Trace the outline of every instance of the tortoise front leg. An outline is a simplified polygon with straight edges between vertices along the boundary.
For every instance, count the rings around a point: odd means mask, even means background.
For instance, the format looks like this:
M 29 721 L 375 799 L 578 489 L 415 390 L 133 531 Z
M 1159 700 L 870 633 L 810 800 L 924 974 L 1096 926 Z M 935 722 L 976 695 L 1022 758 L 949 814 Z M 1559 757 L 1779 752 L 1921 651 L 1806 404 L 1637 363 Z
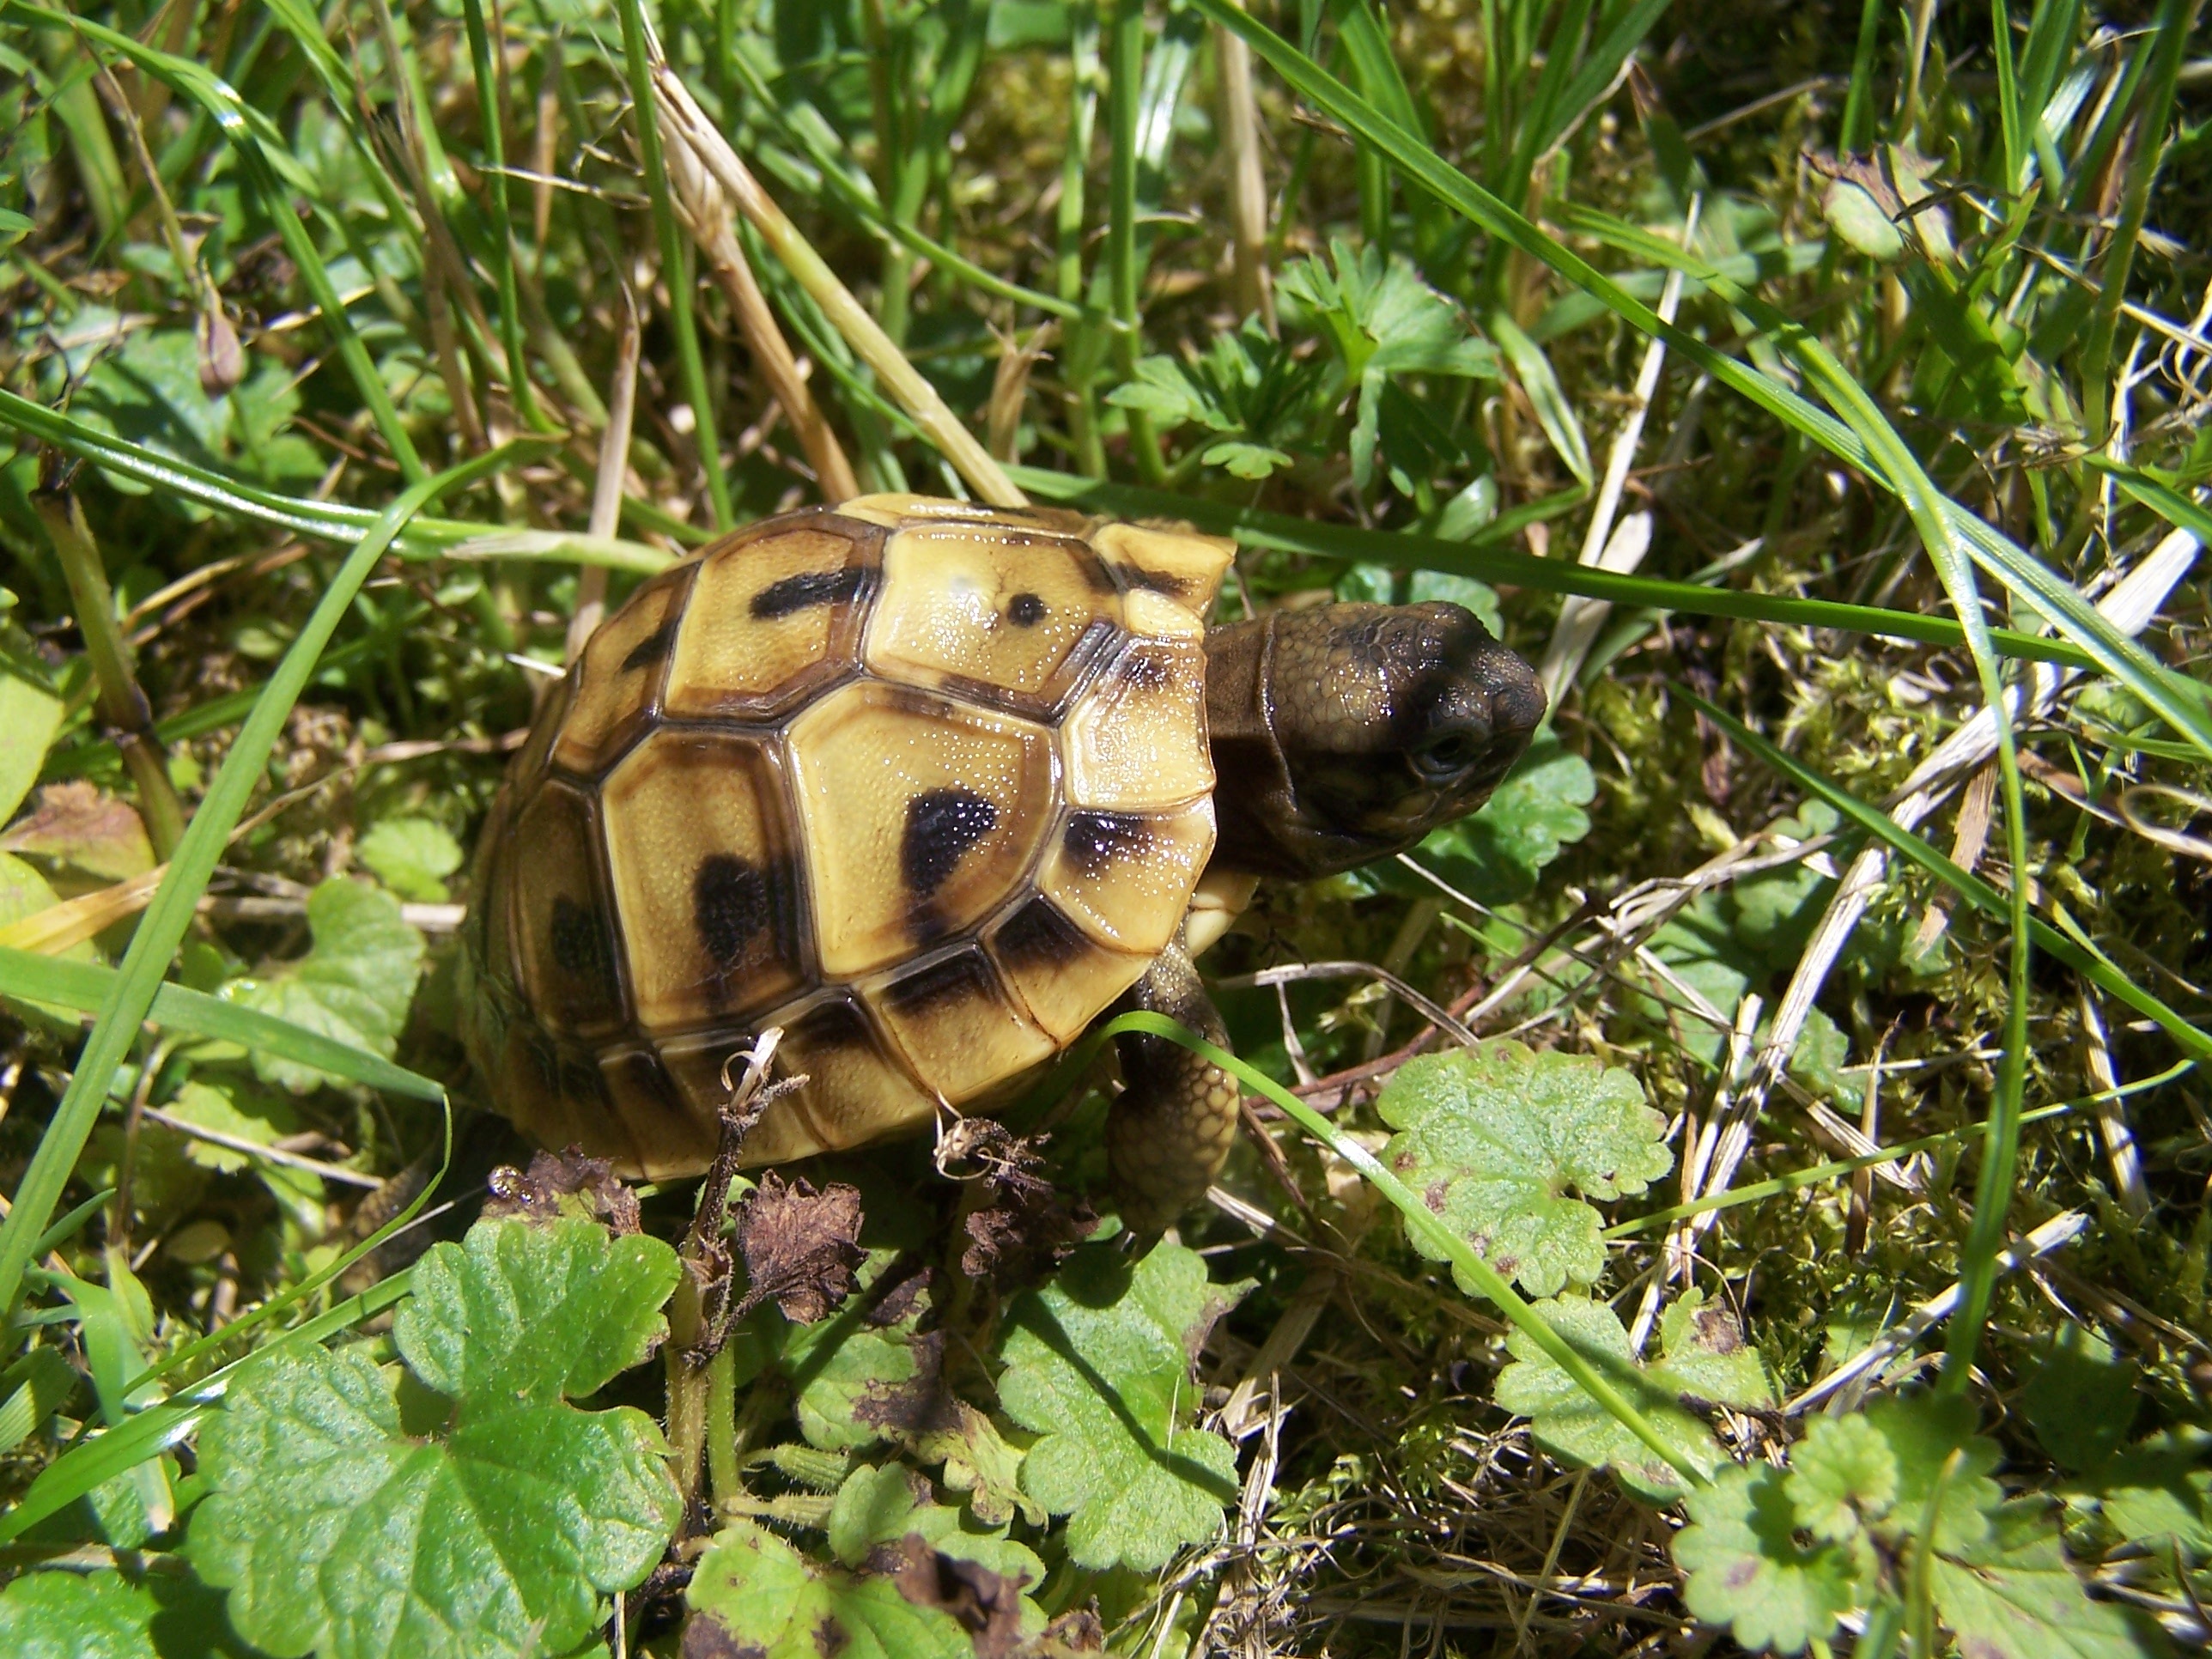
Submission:
M 1239 1085 L 1230 1074 L 1171 1039 L 1127 1032 L 1115 1040 L 1125 1087 L 1109 1110 L 1107 1135 L 1111 1178 L 1125 1225 L 1135 1237 L 1158 1233 L 1201 1199 L 1225 1159 L 1238 1122 Z M 1115 1006 L 1114 1014 L 1143 1010 L 1176 1019 L 1218 1047 L 1228 1047 L 1226 1030 L 1192 961 L 1180 944 L 1170 945 Z

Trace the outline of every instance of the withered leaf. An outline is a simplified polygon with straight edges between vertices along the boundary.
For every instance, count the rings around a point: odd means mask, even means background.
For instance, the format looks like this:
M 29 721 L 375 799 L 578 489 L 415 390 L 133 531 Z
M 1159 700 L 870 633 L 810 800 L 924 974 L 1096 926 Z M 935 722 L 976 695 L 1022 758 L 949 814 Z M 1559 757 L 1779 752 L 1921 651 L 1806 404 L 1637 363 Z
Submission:
M 748 1288 L 732 1316 L 738 1318 L 771 1299 L 794 1324 L 808 1325 L 826 1318 L 851 1296 L 855 1287 L 854 1271 L 866 1257 L 857 1241 L 863 1215 L 859 1189 L 843 1183 L 830 1183 L 818 1192 L 804 1178 L 788 1184 L 773 1170 L 765 1175 L 738 1217 L 736 1237 L 747 1273 Z
M 979 1182 L 988 1200 L 969 1212 L 963 1225 L 969 1241 L 961 1258 L 961 1271 L 970 1279 L 991 1281 L 1005 1292 L 1038 1283 L 1097 1228 L 1098 1219 L 1085 1198 L 1066 1199 L 1042 1172 L 1043 1161 L 1036 1149 L 1040 1140 L 1018 1137 L 992 1119 L 976 1117 L 962 1120 L 939 1152 L 939 1166 L 948 1175 Z
M 969 1633 L 978 1659 L 1011 1659 L 1024 1650 L 1021 1626 L 1025 1574 L 1012 1577 L 996 1572 L 977 1562 L 939 1553 L 920 1533 L 909 1533 L 903 1539 L 893 1581 L 901 1595 L 911 1603 L 945 1611 Z
M 0 850 L 30 856 L 104 882 L 120 882 L 151 871 L 155 860 L 142 819 L 130 805 L 81 780 L 46 785 L 37 793 L 33 811 L 0 834 Z
M 486 1218 L 517 1218 L 543 1224 L 567 1217 L 594 1221 L 617 1237 L 641 1232 L 641 1214 L 635 1194 L 613 1173 L 611 1161 L 585 1157 L 580 1146 L 573 1144 L 562 1152 L 536 1152 L 526 1172 L 504 1165 L 494 1170 L 488 1184 L 491 1195 L 483 1209 Z

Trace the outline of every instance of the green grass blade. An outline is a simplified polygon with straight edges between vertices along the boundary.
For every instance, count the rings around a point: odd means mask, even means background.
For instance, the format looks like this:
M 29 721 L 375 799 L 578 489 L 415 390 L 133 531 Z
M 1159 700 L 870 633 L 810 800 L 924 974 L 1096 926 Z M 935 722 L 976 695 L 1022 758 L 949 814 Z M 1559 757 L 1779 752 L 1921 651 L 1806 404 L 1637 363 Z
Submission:
M 1114 0 L 1114 14 L 1108 32 L 1108 100 L 1111 155 L 1107 247 L 1110 302 L 1115 325 L 1114 345 L 1117 369 L 1124 381 L 1133 380 L 1141 347 L 1139 293 L 1142 275 L 1137 234 L 1139 157 L 1138 149 L 1143 107 L 1143 72 L 1147 27 L 1141 0 Z M 1133 408 L 1126 413 L 1131 443 L 1140 475 L 1152 485 L 1164 484 L 1168 476 L 1157 434 L 1149 416 Z
M 2084 427 L 2092 442 L 2102 446 L 2107 438 L 2109 400 L 2108 368 L 2121 307 L 2125 301 L 2135 252 L 2148 214 L 2152 183 L 2171 149 L 2166 137 L 2181 64 L 2203 0 L 2162 0 L 2145 50 L 2148 55 L 2137 123 L 2138 138 L 2129 161 L 2118 223 L 2106 248 L 2098 274 L 2100 290 L 2080 368 Z
M 671 317 L 685 395 L 693 408 L 695 439 L 717 530 L 726 532 L 736 522 L 720 454 L 713 406 L 699 345 L 684 240 L 677 222 L 660 137 L 657 100 L 651 74 L 640 0 L 617 0 L 632 112 L 659 246 L 664 281 L 671 295 Z
M 1510 167 L 1498 191 L 1503 200 L 1517 204 L 1527 202 L 1534 168 L 1553 125 L 1553 114 L 1581 50 L 1593 0 L 1565 0 L 1559 8 L 1541 70 L 1522 112 Z
M 514 260 L 514 246 L 503 137 L 504 103 L 501 94 L 501 77 L 495 72 L 481 0 L 464 0 L 464 13 L 477 88 L 487 167 L 483 185 L 489 202 L 491 227 L 490 258 L 500 311 L 500 327 L 510 391 L 519 416 L 526 425 L 543 431 L 553 425 L 538 404 L 528 373 Z
M 100 1110 L 111 1079 L 137 1036 L 229 836 L 264 772 L 269 756 L 322 653 L 368 576 L 412 514 L 432 501 L 544 450 L 540 441 L 518 441 L 411 487 L 401 495 L 361 538 L 276 669 L 194 815 L 164 878 L 138 925 L 63 1097 L 14 1195 L 11 1211 L 0 1226 L 0 1308 L 13 1313 L 37 1236 L 44 1231 Z
M 1229 0 L 1189 0 L 1212 19 L 1240 34 L 1297 91 L 1358 135 L 1373 139 L 1411 177 L 1489 234 L 1540 260 L 1646 334 L 1656 335 L 1720 381 L 1904 498 L 1932 553 L 1958 536 L 1978 562 L 2016 591 L 2027 592 L 2073 641 L 2212 757 L 2212 722 L 2201 697 L 2179 690 L 2171 672 L 2101 617 L 2075 589 L 1959 504 L 1935 492 L 1910 452 L 1839 364 L 1802 326 L 1662 240 L 1620 225 L 1660 263 L 1678 263 L 1800 356 L 1808 374 L 1849 412 L 1850 423 L 1818 409 L 1785 385 L 1719 351 L 1695 334 L 1664 320 L 1584 260 L 1430 150 Z M 1607 216 L 1583 211 L 1566 216 L 1578 229 Z M 1901 453 L 1909 468 L 1902 477 L 1893 473 L 1884 457 Z
M 1638 0 L 1624 9 L 1589 50 L 1549 115 L 1534 154 L 1539 159 L 1565 136 L 1571 124 L 1590 106 L 1603 96 L 1631 53 L 1646 39 L 1671 0 Z
M 1646 1418 L 1555 1332 L 1540 1313 L 1514 1290 L 1473 1244 L 1449 1228 L 1367 1149 L 1294 1095 L 1237 1057 L 1210 1043 L 1176 1021 L 1153 1012 L 1125 1013 L 1110 1021 L 1098 1035 L 1106 1038 L 1125 1032 L 1140 1032 L 1172 1040 L 1237 1077 L 1246 1088 L 1268 1099 L 1316 1140 L 1359 1170 L 1400 1212 L 1408 1230 L 1447 1258 L 1598 1404 L 1694 1486 L 1706 1485 L 1705 1474 L 1660 1434 Z
M 43 27 L 71 28 L 88 41 L 98 41 L 207 112 L 229 143 L 319 311 L 360 396 L 409 483 L 421 483 L 428 475 L 376 367 L 354 328 L 313 239 L 291 205 L 290 190 L 301 190 L 313 200 L 315 185 L 261 117 L 226 82 L 201 66 L 145 46 L 125 33 L 81 18 L 67 17 L 15 0 L 8 0 L 5 14 Z
M 222 1399 L 239 1367 L 303 1342 L 319 1341 L 394 1304 L 411 1290 L 411 1268 L 344 1302 L 322 1316 L 276 1336 L 263 1347 L 195 1389 L 184 1400 L 162 1403 L 133 1416 L 125 1425 L 76 1445 L 40 1473 L 16 1506 L 0 1518 L 0 1546 L 12 1542 L 27 1529 L 191 1436 L 207 1412 Z M 389 1230 L 380 1230 L 380 1243 Z
M 896 240 L 941 270 L 983 291 L 1073 321 L 1104 321 L 1104 315 L 1084 305 L 1032 289 L 994 273 L 912 225 L 894 219 L 844 159 L 833 153 L 812 125 L 792 118 L 747 52 L 739 50 L 730 61 L 757 108 L 810 171 L 802 180 L 794 171 L 795 162 L 742 129 L 732 135 L 734 143 L 768 174 L 811 196 L 826 195 L 829 204 L 841 209 L 852 223 L 874 237 Z
M 236 1044 L 393 1093 L 431 1102 L 443 1099 L 445 1091 L 437 1082 L 373 1054 L 243 1006 L 166 982 L 158 987 L 149 1018 L 158 1025 L 196 1036 Z M 118 971 L 95 963 L 70 961 L 0 946 L 0 994 L 88 1012 L 99 1011 L 112 991 Z
M 1976 908 L 1999 919 L 2009 919 L 2009 901 L 1991 884 L 1965 870 L 1918 836 L 1900 828 L 1890 817 L 1792 757 L 1731 715 L 1679 685 L 1674 690 L 1757 758 L 1808 792 L 1829 802 L 1844 817 L 1940 881 Z M 2212 1036 L 2136 983 L 2107 957 L 2031 915 L 2028 926 L 2035 947 L 2060 960 L 2106 994 L 2158 1024 L 2185 1054 L 2198 1060 L 2212 1060 Z
M 2203 688 L 2159 662 L 2141 643 L 2118 629 L 2057 572 L 1959 503 L 1939 496 L 1942 511 L 1978 565 L 1996 577 L 2010 592 L 2027 598 L 2104 671 L 2113 675 L 2209 757 L 2212 757 L 2212 723 Z M 1705 280 L 1717 295 L 1777 335 L 1802 331 L 1793 321 L 1667 241 L 1601 213 L 1574 208 L 1560 215 L 1572 228 Z M 1713 372 L 1887 488 L 1902 493 L 1862 434 L 1761 376 L 1757 387 L 1737 384 L 1745 367 L 1722 355 L 1729 373 Z M 1779 389 L 1783 401 L 1765 404 L 1762 393 Z
M 1850 84 L 1839 131 L 1839 149 L 1847 155 L 1863 150 L 1869 140 L 1872 121 L 1872 82 L 1874 54 L 1878 43 L 1880 21 L 1883 12 L 1881 0 L 1863 0 Z
M 1545 354 L 1503 310 L 1492 313 L 1488 327 L 1528 397 L 1540 427 L 1555 453 L 1586 490 L 1595 484 L 1595 471 L 1581 423 L 1559 384 Z
M 2003 165 L 2002 188 L 2008 195 L 2019 191 L 2025 181 L 2026 163 L 2030 149 L 2023 114 L 2021 90 L 2015 65 L 2008 0 L 1990 0 L 1994 60 L 1996 67 Z
M 2148 473 L 2095 454 L 2083 458 L 2088 465 L 2112 478 L 2123 491 L 2177 528 L 2188 532 L 2203 546 L 2212 546 L 2212 510 Z
M 1133 517 L 1161 516 L 1182 519 L 1211 533 L 1233 536 L 1249 546 L 1470 576 L 1484 581 L 1603 599 L 1626 605 L 1861 633 L 1949 647 L 1963 643 L 1964 631 L 1954 619 L 1871 606 L 1758 593 L 1631 574 L 1514 552 L 1502 546 L 1532 522 L 1563 515 L 1587 499 L 1581 490 L 1563 491 L 1502 515 L 1465 542 L 1307 520 L 1257 509 L 1024 466 L 1012 466 L 1008 474 L 1031 495 Z M 2063 641 L 2006 629 L 1991 629 L 1992 645 L 2005 656 L 2094 669 L 2097 660 Z

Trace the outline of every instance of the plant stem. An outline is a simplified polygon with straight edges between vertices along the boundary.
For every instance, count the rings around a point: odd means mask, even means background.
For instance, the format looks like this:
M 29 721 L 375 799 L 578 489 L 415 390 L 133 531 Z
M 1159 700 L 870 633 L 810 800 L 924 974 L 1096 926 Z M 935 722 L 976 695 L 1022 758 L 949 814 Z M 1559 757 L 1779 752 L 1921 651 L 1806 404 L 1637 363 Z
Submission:
M 488 171 L 484 182 L 489 204 L 493 240 L 492 262 L 500 308 L 501 336 L 506 356 L 509 389 L 519 416 L 525 425 L 537 430 L 551 429 L 553 423 L 539 406 L 528 377 L 514 254 L 514 241 L 503 141 L 502 76 L 495 74 L 482 0 L 464 0 L 464 11 L 477 92 Z
M 661 99 L 663 112 L 774 253 L 902 407 L 980 497 L 996 506 L 1025 506 L 1027 498 L 891 339 L 757 182 L 667 65 L 660 64 L 651 85 Z
M 2100 271 L 2100 290 L 2083 354 L 2081 378 L 2085 429 L 2090 442 L 2102 446 L 2110 435 L 2111 409 L 2107 378 L 2112 348 L 2154 178 L 2166 154 L 2166 128 L 2172 112 L 2181 60 L 2203 0 L 2163 0 L 2149 46 L 2150 62 L 2136 118 L 2135 148 L 2130 160 L 2120 216 Z
M 1142 0 L 1115 0 L 1109 45 L 1109 82 L 1111 163 L 1108 251 L 1113 313 L 1116 325 L 1114 344 L 1117 368 L 1125 382 L 1134 380 L 1140 344 L 1139 271 L 1136 239 L 1137 179 L 1137 129 L 1139 117 L 1146 26 Z M 1152 418 L 1140 410 L 1126 410 L 1132 446 L 1140 477 L 1156 487 L 1167 482 L 1167 472 Z
M 671 313 L 683 382 L 694 414 L 696 441 L 717 529 L 727 531 L 735 520 L 720 452 L 716 424 L 701 354 L 692 306 L 689 268 L 673 208 L 659 131 L 659 116 L 640 0 L 617 0 L 637 136 L 659 245 L 663 276 L 670 292 Z
M 149 702 L 136 679 L 127 643 L 122 636 L 101 556 L 79 504 L 64 483 L 47 483 L 33 494 L 33 505 L 50 537 L 67 583 L 99 690 L 99 709 L 136 787 L 149 838 L 157 862 L 167 862 L 184 834 L 185 813 L 167 769 L 164 749 L 154 730 Z M 51 455 L 43 471 L 56 472 Z

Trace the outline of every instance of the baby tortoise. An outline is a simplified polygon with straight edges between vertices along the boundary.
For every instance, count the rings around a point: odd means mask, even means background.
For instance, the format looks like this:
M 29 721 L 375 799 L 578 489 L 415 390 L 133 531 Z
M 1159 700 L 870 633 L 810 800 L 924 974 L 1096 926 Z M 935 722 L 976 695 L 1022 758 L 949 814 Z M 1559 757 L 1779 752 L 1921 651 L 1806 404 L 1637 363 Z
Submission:
M 769 1025 L 783 1030 L 777 1071 L 808 1081 L 776 1096 L 742 1143 L 741 1163 L 766 1165 L 921 1130 L 946 1108 L 988 1111 L 1108 1011 L 1152 1009 L 1224 1043 L 1226 1037 L 1191 960 L 1224 933 L 1261 878 L 1318 878 L 1389 855 L 1480 805 L 1524 750 L 1546 703 L 1534 674 L 1458 605 L 1332 604 L 1208 629 L 1203 621 L 1234 553 L 1229 541 L 1043 509 L 998 510 L 918 497 L 878 495 L 757 523 L 644 585 L 600 627 L 541 712 L 494 805 L 478 852 L 465 958 L 467 1042 L 501 1110 L 544 1145 L 571 1145 L 655 1180 L 702 1172 L 716 1154 L 728 1063 Z M 1228 1075 L 1169 1040 L 1124 1035 L 1109 1154 L 1125 1222 L 1156 1231 L 1205 1193 L 1234 1136 L 1238 1090 Z

